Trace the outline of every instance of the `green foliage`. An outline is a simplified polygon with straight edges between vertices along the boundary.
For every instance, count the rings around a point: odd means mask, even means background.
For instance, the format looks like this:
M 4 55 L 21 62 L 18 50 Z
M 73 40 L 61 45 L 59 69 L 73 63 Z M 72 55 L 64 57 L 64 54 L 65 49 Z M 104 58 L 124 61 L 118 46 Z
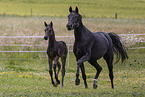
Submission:
M 118 14 L 118 18 L 125 18 L 140 19 L 144 19 L 144 11 L 145 7 L 144 5 L 145 1 L 141 0 L 101 0 L 61 0 L 21 0 L 1 0 L 0 3 L 0 14 L 4 16 L 8 15 L 21 16 L 31 16 L 31 15 L 36 16 L 40 16 L 59 17 L 67 17 L 67 16 L 69 12 L 68 10 L 71 5 L 74 9 L 75 6 L 78 6 L 80 10 L 80 12 L 83 16 L 84 17 L 88 17 L 107 18 L 114 18 L 116 12 Z

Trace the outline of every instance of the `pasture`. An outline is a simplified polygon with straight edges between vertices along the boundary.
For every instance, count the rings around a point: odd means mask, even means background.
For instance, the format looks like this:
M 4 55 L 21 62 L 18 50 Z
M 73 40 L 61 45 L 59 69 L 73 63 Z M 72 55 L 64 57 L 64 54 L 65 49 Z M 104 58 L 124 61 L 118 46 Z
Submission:
M 135 19 L 145 19 L 145 16 L 144 11 L 145 7 L 144 5 L 145 1 L 143 0 L 103 0 L 70 0 L 40 0 L 1 0 L 0 3 L 0 15 L 7 16 L 7 15 L 14 16 L 39 16 L 58 17 L 66 17 L 68 14 L 68 9 L 71 5 L 74 9 L 75 6 L 78 6 L 80 10 L 80 13 L 84 16 L 82 17 L 87 17 L 106 18 L 114 18 L 115 13 L 119 14 L 118 15 L 118 18 Z
M 103 68 L 98 80 L 98 88 L 93 90 L 93 80 L 96 72 L 95 68 L 91 66 L 88 62 L 85 63 L 85 67 L 87 78 L 88 85 L 88 89 L 85 89 L 81 75 L 80 77 L 81 83 L 79 86 L 75 86 L 76 61 L 74 56 L 72 52 L 70 52 L 69 58 L 69 69 L 66 62 L 66 74 L 64 80 L 64 88 L 59 87 L 53 87 L 51 83 L 50 77 L 48 71 L 48 66 L 47 57 L 45 52 L 1 52 L 4 51 L 46 51 L 47 47 L 47 41 L 44 40 L 43 37 L 37 38 L 6 38 L 0 37 L 0 96 L 5 97 L 13 96 L 24 97 L 33 97 L 37 96 L 42 97 L 69 97 L 67 96 L 76 97 L 137 97 L 141 97 L 145 96 L 145 48 L 137 49 L 130 49 L 128 48 L 141 47 L 145 47 L 145 35 L 126 35 L 121 37 L 124 42 L 129 57 L 130 58 L 123 63 L 114 64 L 114 89 L 111 88 L 107 65 L 103 59 L 99 59 L 99 63 Z M 66 25 L 68 20 L 67 16 L 69 13 L 68 9 L 71 5 L 74 9 L 77 5 L 78 6 L 83 17 L 83 21 L 84 25 L 92 31 L 95 32 L 95 31 L 114 32 L 118 34 L 145 34 L 145 16 L 144 12 L 145 6 L 144 7 L 145 0 L 78 0 L 40 0 L 0 0 L 0 36 L 44 36 L 44 21 L 48 22 L 53 21 L 54 25 L 54 29 L 56 36 L 67 36 L 68 34 L 73 37 L 73 31 L 67 31 Z M 64 40 L 67 44 L 69 39 L 61 37 L 56 40 Z M 113 19 L 116 12 L 118 15 L 118 20 Z M 73 44 L 74 38 L 70 38 L 70 43 Z M 70 45 L 70 50 L 72 50 L 72 45 Z M 61 74 L 60 72 L 59 78 L 61 78 Z
M 115 89 L 111 89 L 110 80 L 109 81 L 108 70 L 105 61 L 102 59 L 99 60 L 99 64 L 103 67 L 103 69 L 98 80 L 98 89 L 93 89 L 93 79 L 95 75 L 95 68 L 90 65 L 86 62 L 85 64 L 87 77 L 88 87 L 90 88 L 85 89 L 82 78 L 80 79 L 82 83 L 78 86 L 75 86 L 76 61 L 72 52 L 70 52 L 70 61 L 69 63 L 70 65 L 68 69 L 66 63 L 66 74 L 64 82 L 64 88 L 59 87 L 53 87 L 51 83 L 49 74 L 48 69 L 47 57 L 45 52 L 35 53 L 9 53 L 1 52 L 0 57 L 1 61 L 0 62 L 0 96 L 58 96 L 62 97 L 67 96 L 90 96 L 94 97 L 99 96 L 116 96 L 121 96 L 125 97 L 132 96 L 144 96 L 145 86 L 145 49 L 127 49 L 129 59 L 123 63 L 119 62 L 120 63 L 114 65 L 114 83 Z M 67 31 L 66 26 L 67 22 L 67 18 L 45 17 L 5 17 L 1 16 L 0 19 L 0 36 L 44 36 L 44 26 L 43 22 L 46 21 L 48 22 L 53 21 L 54 23 L 54 30 L 57 36 L 61 36 L 68 35 L 73 35 L 73 31 Z M 97 31 L 114 32 L 118 34 L 133 34 L 144 33 L 145 29 L 145 20 L 140 20 L 120 19 L 118 20 L 110 19 L 84 18 L 83 17 L 83 21 L 86 27 L 87 27 L 92 31 Z M 47 48 L 47 42 L 42 38 L 0 38 L 0 47 L 1 51 L 45 51 Z M 122 36 L 122 38 L 125 42 L 127 48 L 138 47 L 143 47 L 145 44 L 144 42 L 145 36 Z M 57 38 L 57 40 L 63 40 L 67 42 L 67 38 Z M 75 40 L 72 38 L 71 43 Z M 58 77 L 61 78 L 61 73 Z M 69 48 L 72 49 L 72 47 Z

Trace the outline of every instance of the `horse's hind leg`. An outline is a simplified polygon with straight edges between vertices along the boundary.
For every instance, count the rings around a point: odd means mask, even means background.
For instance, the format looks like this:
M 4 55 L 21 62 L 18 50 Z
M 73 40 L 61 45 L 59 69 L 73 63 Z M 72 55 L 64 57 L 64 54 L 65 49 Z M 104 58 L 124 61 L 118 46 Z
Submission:
M 57 67 L 59 57 L 57 56 L 54 61 L 53 67 L 55 75 L 56 83 L 56 85 L 60 84 L 60 80 L 59 82 L 58 77 L 59 69 L 57 73 L 56 72 L 56 65 Z M 59 66 L 59 68 L 60 68 L 60 67 Z
M 58 67 L 57 72 L 57 77 L 61 68 L 61 65 L 59 61 L 58 60 L 57 67 Z
M 62 80 L 61 87 L 63 87 L 63 83 L 65 74 L 65 66 L 66 60 L 66 56 L 61 58 L 62 64 L 62 72 L 61 70 L 62 74 Z
M 108 66 L 109 72 L 109 76 L 111 81 L 111 85 L 114 90 L 113 80 L 114 76 L 113 75 L 113 53 L 108 55 L 107 54 L 104 56 L 104 60 L 105 59 Z
M 96 60 L 89 60 L 89 63 L 96 68 L 97 72 L 93 81 L 94 83 L 93 84 L 93 88 L 96 89 L 97 87 L 97 80 L 101 71 L 102 71 L 102 67 L 98 64 Z

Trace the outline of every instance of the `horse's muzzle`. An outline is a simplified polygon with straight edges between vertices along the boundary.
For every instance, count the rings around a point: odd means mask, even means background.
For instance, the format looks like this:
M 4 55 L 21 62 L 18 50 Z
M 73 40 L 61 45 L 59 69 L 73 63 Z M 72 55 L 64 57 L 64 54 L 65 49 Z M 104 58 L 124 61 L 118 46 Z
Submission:
M 48 37 L 46 36 L 43 37 L 45 38 L 43 39 L 48 40 Z
M 72 24 L 67 24 L 66 26 L 68 30 L 72 30 L 73 28 L 72 29 Z

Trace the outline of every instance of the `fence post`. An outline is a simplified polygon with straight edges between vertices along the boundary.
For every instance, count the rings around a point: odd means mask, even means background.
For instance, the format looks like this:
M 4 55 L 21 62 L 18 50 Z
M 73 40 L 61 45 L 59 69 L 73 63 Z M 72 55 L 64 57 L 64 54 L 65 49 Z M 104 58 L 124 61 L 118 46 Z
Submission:
M 32 18 L 32 9 L 30 9 L 30 15 Z
M 117 19 L 117 13 L 115 13 L 115 19 Z
M 3 16 L 6 16 L 6 14 L 7 13 L 3 12 Z
M 67 57 L 68 61 L 68 69 L 69 67 L 69 49 L 70 41 L 69 32 L 68 35 L 68 59 Z

